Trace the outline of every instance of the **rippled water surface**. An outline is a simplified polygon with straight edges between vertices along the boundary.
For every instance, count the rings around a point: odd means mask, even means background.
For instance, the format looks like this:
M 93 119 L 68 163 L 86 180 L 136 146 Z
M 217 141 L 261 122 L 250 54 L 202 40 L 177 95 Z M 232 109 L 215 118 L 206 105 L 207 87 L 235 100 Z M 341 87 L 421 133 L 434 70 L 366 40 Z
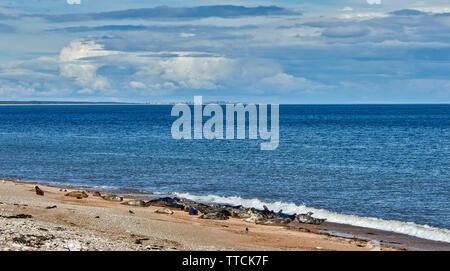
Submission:
M 255 199 L 270 203 L 277 201 L 353 215 L 411 222 L 450 229 L 450 105 L 316 105 L 280 106 L 280 145 L 276 151 L 261 151 L 259 140 L 174 140 L 171 136 L 171 126 L 175 118 L 170 115 L 171 106 L 86 106 L 0 106 L 0 176 L 28 181 L 96 186 L 102 186 L 112 189 L 133 189 L 153 191 L 187 193 L 191 195 L 215 195 L 225 197 L 237 196 L 242 199 Z

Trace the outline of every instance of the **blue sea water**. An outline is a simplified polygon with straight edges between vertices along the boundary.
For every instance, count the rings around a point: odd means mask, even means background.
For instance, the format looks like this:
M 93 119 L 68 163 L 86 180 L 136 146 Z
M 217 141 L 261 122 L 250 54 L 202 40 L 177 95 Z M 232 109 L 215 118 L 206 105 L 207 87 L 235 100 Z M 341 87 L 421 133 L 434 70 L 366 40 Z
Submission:
M 260 140 L 174 140 L 171 135 L 171 125 L 176 118 L 170 116 L 171 106 L 108 105 L 100 106 L 85 105 L 81 106 L 0 106 L 0 177 L 47 183 L 82 185 L 115 189 L 133 189 L 145 191 L 172 192 L 191 198 L 259 206 L 264 203 L 291 213 L 309 210 L 332 221 L 396 231 L 431 239 L 450 242 L 450 105 L 280 105 L 280 145 L 275 151 L 260 151 Z

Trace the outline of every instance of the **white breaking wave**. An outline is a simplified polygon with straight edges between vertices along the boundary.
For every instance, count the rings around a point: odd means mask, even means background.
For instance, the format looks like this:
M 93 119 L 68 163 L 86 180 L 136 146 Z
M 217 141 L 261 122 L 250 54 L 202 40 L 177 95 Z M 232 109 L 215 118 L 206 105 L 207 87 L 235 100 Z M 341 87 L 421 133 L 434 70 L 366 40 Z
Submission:
M 314 217 L 321 218 L 325 218 L 330 222 L 338 223 L 387 231 L 409 235 L 425 239 L 450 243 L 450 230 L 425 225 L 421 225 L 410 222 L 405 222 L 394 220 L 386 220 L 369 217 L 363 217 L 352 215 L 342 214 L 322 209 L 311 208 L 304 205 L 297 205 L 293 203 L 279 202 L 267 203 L 263 202 L 258 199 L 244 199 L 240 197 L 223 197 L 214 195 L 202 196 L 197 196 L 186 193 L 173 193 L 178 197 L 200 202 L 235 205 L 241 205 L 248 208 L 253 207 L 261 210 L 265 204 L 268 208 L 277 212 L 281 210 L 287 214 L 314 212 Z

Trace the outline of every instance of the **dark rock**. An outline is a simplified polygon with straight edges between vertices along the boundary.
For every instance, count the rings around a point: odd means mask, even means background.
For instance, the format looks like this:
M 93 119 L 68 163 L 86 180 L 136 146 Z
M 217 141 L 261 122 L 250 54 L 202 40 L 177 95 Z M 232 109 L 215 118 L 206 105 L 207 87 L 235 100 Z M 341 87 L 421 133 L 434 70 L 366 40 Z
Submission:
M 19 215 L 9 216 L 1 216 L 8 219 L 27 219 L 32 218 L 32 215 L 24 214 L 17 214 Z
M 150 239 L 146 238 L 142 238 L 140 239 L 136 239 L 135 244 L 140 244 L 138 245 L 142 244 L 142 241 L 147 241 Z
M 53 206 L 49 206 L 45 208 L 47 209 L 53 209 L 58 207 L 55 205 Z

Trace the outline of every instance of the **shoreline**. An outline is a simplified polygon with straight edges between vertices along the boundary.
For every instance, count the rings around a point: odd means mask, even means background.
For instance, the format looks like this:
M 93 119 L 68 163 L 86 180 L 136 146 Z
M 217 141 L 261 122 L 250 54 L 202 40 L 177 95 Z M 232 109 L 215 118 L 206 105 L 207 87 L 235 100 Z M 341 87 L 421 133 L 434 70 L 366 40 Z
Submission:
M 226 250 L 450 250 L 450 244 L 396 233 L 349 225 L 326 222 L 320 225 L 314 225 L 292 222 L 287 225 L 270 226 L 246 222 L 234 217 L 224 220 L 199 219 L 199 215 L 193 216 L 181 210 L 172 209 L 172 215 L 154 213 L 162 207 L 139 207 L 123 205 L 118 202 L 111 202 L 92 195 L 95 190 L 104 193 L 112 192 L 72 186 L 60 186 L 0 179 L 0 231 L 8 226 L 16 228 L 15 233 L 20 235 L 8 240 L 0 240 L 0 249 L 59 250 Z M 33 242 L 26 239 L 20 229 L 30 227 L 27 223 L 37 223 L 34 227 L 39 233 L 39 227 L 47 230 L 28 238 L 34 239 L 40 236 L 38 246 L 32 246 Z M 69 232 L 77 232 L 74 236 L 61 237 L 61 244 L 50 247 L 42 240 Z M 66 197 L 65 191 L 82 190 L 87 192 L 89 197 L 81 199 Z M 124 196 L 124 201 L 135 199 L 154 199 L 159 197 L 150 193 L 134 196 Z M 80 245 L 87 236 L 96 236 L 97 243 L 89 240 L 84 243 L 93 245 Z M 36 184 L 45 192 L 44 196 L 38 196 L 33 189 Z M 32 218 L 19 219 L 9 218 L 21 214 L 31 215 Z M 54 228 L 66 228 L 66 231 L 49 231 L 49 225 Z M 7 223 L 17 223 L 12 226 Z M 46 226 L 37 226 L 42 223 Z

